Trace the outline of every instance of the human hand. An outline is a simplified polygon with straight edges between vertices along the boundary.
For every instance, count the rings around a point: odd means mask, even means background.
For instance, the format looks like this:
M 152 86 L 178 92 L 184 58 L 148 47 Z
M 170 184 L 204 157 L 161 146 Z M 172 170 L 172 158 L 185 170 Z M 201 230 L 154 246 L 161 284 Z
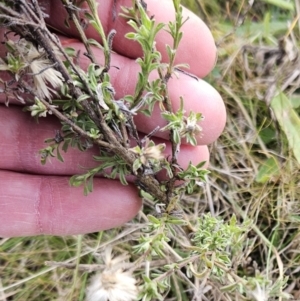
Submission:
M 0 236 L 6 237 L 36 235 L 40 234 L 65 235 L 93 232 L 119 226 L 136 215 L 141 206 L 141 201 L 134 185 L 123 186 L 117 181 L 101 178 L 94 179 L 94 192 L 85 197 L 81 188 L 70 187 L 68 182 L 71 175 L 82 172 L 81 166 L 90 167 L 95 165 L 91 158 L 92 153 L 97 154 L 95 149 L 82 153 L 71 148 L 64 156 L 65 162 L 61 163 L 54 159 L 42 167 L 38 153 L 39 149 L 45 147 L 43 140 L 54 136 L 54 131 L 60 128 L 59 121 L 48 117 L 44 121 L 41 117 L 38 125 L 29 115 L 23 112 L 17 104 L 11 104 L 9 108 L 4 106 L 5 96 L 0 94 L 0 184 Z M 170 96 L 175 110 L 179 107 L 179 97 L 183 95 L 186 111 L 201 112 L 205 117 L 201 124 L 203 131 L 196 148 L 182 144 L 179 159 L 181 166 L 186 167 L 191 159 L 194 163 L 209 160 L 209 153 L 206 145 L 216 140 L 224 128 L 226 116 L 224 105 L 220 96 L 216 90 L 202 80 L 198 80 L 180 73 L 179 78 L 172 78 L 169 83 Z M 125 32 L 132 31 L 123 18 L 117 18 L 113 23 L 112 16 L 113 0 L 100 1 L 99 14 L 107 33 L 113 28 L 118 32 L 114 41 L 111 65 L 119 68 L 111 68 L 110 73 L 113 85 L 117 93 L 116 99 L 133 92 L 139 68 L 134 59 L 141 53 L 138 45 L 124 38 Z M 184 35 L 178 51 L 177 62 L 190 64 L 189 72 L 201 78 L 208 74 L 214 66 L 216 55 L 216 49 L 210 32 L 204 23 L 193 14 L 185 10 L 184 14 L 190 18 L 183 27 Z M 64 23 L 65 16 L 59 0 L 43 1 L 43 5 L 50 16 L 48 24 L 65 34 L 60 37 L 63 44 L 84 51 L 84 47 L 76 38 L 75 30 L 65 28 Z M 173 4 L 171 0 L 147 0 L 149 15 L 153 15 L 157 21 L 166 23 L 174 18 Z M 141 132 L 148 133 L 158 125 L 162 127 L 165 123 L 157 108 L 151 118 L 140 115 L 135 118 L 136 125 Z M 166 31 L 158 34 L 157 47 L 166 60 L 165 44 L 172 42 Z M 117 4 L 117 14 L 120 10 L 120 5 L 130 6 L 131 0 L 119 0 Z M 97 38 L 90 26 L 86 31 L 89 38 Z M 158 139 L 168 139 L 168 134 L 164 132 L 157 132 Z M 103 63 L 103 55 L 100 50 L 96 51 L 97 58 Z M 82 56 L 80 62 L 83 67 L 88 64 L 88 59 Z

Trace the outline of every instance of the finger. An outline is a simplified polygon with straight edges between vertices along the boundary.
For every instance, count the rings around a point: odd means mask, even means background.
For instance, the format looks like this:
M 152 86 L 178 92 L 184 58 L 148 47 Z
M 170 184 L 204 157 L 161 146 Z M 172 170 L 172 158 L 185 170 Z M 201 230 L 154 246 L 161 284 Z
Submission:
M 60 124 L 55 118 L 47 117 L 46 119 L 40 118 L 39 124 L 28 114 L 23 112 L 17 107 L 12 106 L 8 108 L 0 106 L 0 139 L 0 169 L 4 170 L 17 171 L 25 173 L 32 173 L 54 175 L 65 175 L 69 176 L 83 173 L 89 168 L 95 167 L 98 163 L 93 160 L 92 155 L 99 155 L 99 150 L 95 147 L 85 152 L 81 152 L 78 150 L 70 147 L 66 153 L 61 151 L 65 163 L 63 163 L 54 158 L 48 161 L 45 165 L 41 165 L 40 160 L 39 150 L 46 147 L 44 140 L 55 136 L 55 130 L 60 130 Z M 190 161 L 196 164 L 203 161 L 209 162 L 209 154 L 206 146 L 190 147 L 192 146 L 182 146 L 179 158 L 179 163 L 183 168 L 187 167 Z M 171 147 L 167 142 L 166 156 L 171 155 Z M 159 143 L 166 142 L 158 139 L 154 142 Z
M 141 207 L 141 202 L 136 189 L 132 185 L 122 186 L 116 181 L 105 179 L 95 179 L 94 184 L 94 192 L 87 196 L 83 196 L 81 188 L 70 187 L 66 177 L 37 176 L 11 172 L 2 172 L 0 174 L 0 237 L 26 236 L 43 234 L 52 235 L 71 235 L 98 231 L 120 226 L 135 216 Z
M 186 9 L 183 10 L 184 19 L 188 19 L 181 29 L 184 34 L 177 53 L 176 63 L 186 63 L 190 65 L 190 72 L 202 78 L 211 71 L 216 61 L 216 49 L 214 41 L 210 31 L 203 21 L 191 12 Z M 120 54 L 132 58 L 136 58 L 142 55 L 140 46 L 136 42 L 130 41 L 124 37 L 126 33 L 133 31 L 131 27 L 127 24 L 127 20 L 119 16 L 122 6 L 127 7 L 132 6 L 132 0 L 118 0 L 115 8 L 113 0 L 99 1 L 98 12 L 106 34 L 115 29 L 117 33 L 114 39 L 113 49 Z M 53 27 L 70 36 L 80 37 L 74 27 L 66 28 L 64 21 L 68 18 L 60 0 L 53 0 L 51 1 L 41 1 L 50 17 L 46 21 Z M 147 6 L 148 16 L 154 16 L 157 23 L 162 22 L 166 24 L 170 21 L 174 21 L 175 15 L 173 4 L 171 0 L 147 0 Z M 166 44 L 170 45 L 174 44 L 171 37 L 165 30 L 160 32 L 157 37 L 157 49 L 162 53 L 163 61 L 167 61 Z M 90 25 L 85 31 L 88 37 L 100 40 L 98 35 Z M 117 17 L 114 21 L 114 12 Z

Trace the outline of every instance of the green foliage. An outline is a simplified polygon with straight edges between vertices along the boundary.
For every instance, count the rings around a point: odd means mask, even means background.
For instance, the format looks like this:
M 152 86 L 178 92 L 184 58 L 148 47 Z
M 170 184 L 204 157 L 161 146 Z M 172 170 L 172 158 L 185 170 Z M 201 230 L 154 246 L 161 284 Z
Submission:
M 94 156 L 94 160 L 101 163 L 100 165 L 94 168 L 89 169 L 85 174 L 77 175 L 72 176 L 70 180 L 70 184 L 76 187 L 84 185 L 84 194 L 86 195 L 93 191 L 93 179 L 95 175 L 102 175 L 108 178 L 115 179 L 118 177 L 120 181 L 123 185 L 127 185 L 126 176 L 130 174 L 131 172 L 124 160 L 117 155 L 113 156 L 109 156 L 106 152 L 103 151 L 101 156 Z
M 201 186 L 206 180 L 206 176 L 208 175 L 209 171 L 203 169 L 203 164 L 204 166 L 205 162 L 202 162 L 195 166 L 190 161 L 188 168 L 185 170 L 178 173 L 178 177 L 186 182 L 186 193 L 188 194 L 192 194 L 197 188 L 197 186 Z
M 126 34 L 126 38 L 133 40 L 137 42 L 141 45 L 143 52 L 143 57 L 137 59 L 136 62 L 140 65 L 141 69 L 138 75 L 138 80 L 133 97 L 132 105 L 135 106 L 140 99 L 144 90 L 148 87 L 148 91 L 151 91 L 148 86 L 148 79 L 150 74 L 153 70 L 157 70 L 161 64 L 161 54 L 156 50 L 155 45 L 155 38 L 158 32 L 162 30 L 165 25 L 161 23 L 155 25 L 155 20 L 150 18 L 146 13 L 144 9 L 141 4 L 137 1 L 137 8 L 133 9 L 124 9 L 124 16 L 128 18 L 135 16 L 127 22 L 134 30 L 134 32 L 128 33 Z
M 63 161 L 61 153 L 71 147 L 84 151 L 95 145 L 102 150 L 94 157 L 95 167 L 73 176 L 69 182 L 74 186 L 84 185 L 85 195 L 93 190 L 93 178 L 98 175 L 119 180 L 124 185 L 128 184 L 128 176 L 136 176 L 147 215 L 141 212 L 137 218 L 122 228 L 83 236 L 83 249 L 75 255 L 75 237 L 60 239 L 51 237 L 23 239 L 13 238 L 0 240 L 1 271 L 3 291 L 16 300 L 55 300 L 58 294 L 71 300 L 83 300 L 86 282 L 78 282 L 77 274 L 81 263 L 99 267 L 99 256 L 109 244 L 120 255 L 130 252 L 129 268 L 139 280 L 140 300 L 189 300 L 193 299 L 214 300 L 273 300 L 290 298 L 289 293 L 296 295 L 299 264 L 298 244 L 300 207 L 298 198 L 299 172 L 297 163 L 298 139 L 298 94 L 287 91 L 272 98 L 271 106 L 275 119 L 270 118 L 268 104 L 259 100 L 263 78 L 244 72 L 249 71 L 240 56 L 240 45 L 266 43 L 268 47 L 275 46 L 279 34 L 286 33 L 287 13 L 281 9 L 294 9 L 292 3 L 273 0 L 274 5 L 257 2 L 253 10 L 249 10 L 245 2 L 229 1 L 226 6 L 222 1 L 192 1 L 192 5 L 209 21 L 219 47 L 219 63 L 208 80 L 220 89 L 228 109 L 228 126 L 224 134 L 212 148 L 211 177 L 207 178 L 208 171 L 203 170 L 204 162 L 194 165 L 190 163 L 186 169 L 171 164 L 177 157 L 163 158 L 165 145 L 157 144 L 148 137 L 139 140 L 134 125 L 132 116 L 140 112 L 151 116 L 154 106 L 158 106 L 167 124 L 162 130 L 170 130 L 172 147 L 179 151 L 182 140 L 195 146 L 201 131 L 202 113 L 185 112 L 183 99 L 180 109 L 175 112 L 168 97 L 168 78 L 186 65 L 174 65 L 177 49 L 182 37 L 182 25 L 189 20 L 183 19 L 178 0 L 174 1 L 176 20 L 166 25 L 157 23 L 145 13 L 143 1 L 133 1 L 133 7 L 124 7 L 124 13 L 134 31 L 126 36 L 139 43 L 145 54 L 136 61 L 141 68 L 134 94 L 115 100 L 116 92 L 107 73 L 109 69 L 113 32 L 106 35 L 97 14 L 98 9 L 94 1 L 88 1 L 90 10 L 81 11 L 74 5 L 71 10 L 83 13 L 102 39 L 103 45 L 93 39 L 87 39 L 85 43 L 103 49 L 106 61 L 101 67 L 92 58 L 92 53 L 87 50 L 91 61 L 86 71 L 72 64 L 79 54 L 73 49 L 67 47 L 63 63 L 70 75 L 70 82 L 66 78 L 56 87 L 60 94 L 53 95 L 51 102 L 37 96 L 27 109 L 37 118 L 52 113 L 63 113 L 62 130 L 53 137 L 46 140 L 47 146 L 40 151 L 42 164 L 53 157 Z M 1 70 L 12 72 L 14 78 L 19 80 L 27 62 L 17 53 L 17 45 L 7 42 L 8 54 L 0 60 Z M 157 191 L 166 193 L 166 199 L 162 200 L 146 189 L 140 181 L 142 177 L 158 179 L 157 172 L 166 169 L 168 178 L 160 182 Z M 155 35 L 162 30 L 168 31 L 173 39 L 173 45 L 166 45 L 169 63 L 162 63 L 160 54 L 155 47 Z M 62 268 L 44 268 L 45 260 L 56 260 Z M 158 78 L 149 82 L 149 73 L 157 69 Z M 8 97 L 16 97 L 21 101 L 23 97 L 8 90 Z M 253 78 L 261 80 L 255 83 L 254 93 L 249 86 Z M 248 64 L 249 70 L 258 62 L 252 57 Z M 125 264 L 120 267 L 111 259 L 116 271 L 124 269 Z M 86 279 L 90 270 L 83 270 L 81 279 Z M 76 264 L 74 273 L 67 264 L 71 262 Z M 135 145 L 128 145 L 128 137 L 134 138 Z M 242 25 L 236 27 L 236 20 L 240 20 Z M 25 43 L 28 51 L 32 44 Z M 71 281 L 74 289 L 69 290 Z M 68 8 L 69 1 L 63 1 Z
M 144 284 L 141 288 L 141 292 L 139 297 L 142 301 L 159 300 L 164 300 L 164 296 L 163 296 L 162 292 L 164 292 L 169 288 L 169 284 L 166 280 L 162 281 L 154 281 L 149 278 L 150 277 L 144 276 L 143 277 Z
M 282 0 L 262 0 L 263 2 L 271 4 L 276 6 L 282 9 L 285 9 L 293 11 L 295 8 L 293 3 L 290 3 L 286 1 Z
M 35 104 L 29 107 L 28 106 L 28 111 L 30 111 L 32 117 L 46 117 L 48 111 L 46 106 L 37 98 L 35 98 Z
M 181 98 L 181 104 L 180 108 L 176 113 L 170 112 L 163 112 L 162 117 L 169 121 L 167 125 L 160 130 L 162 131 L 171 130 L 173 136 L 172 138 L 176 144 L 180 144 L 182 138 L 186 138 L 186 142 L 196 147 L 197 143 L 196 138 L 202 130 L 198 123 L 200 121 L 204 118 L 201 113 L 190 112 L 189 116 L 185 117 L 185 111 L 183 107 L 183 101 Z
M 41 164 L 45 165 L 50 158 L 50 157 L 55 158 L 57 158 L 59 161 L 64 162 L 64 160 L 60 152 L 59 146 L 60 147 L 59 143 L 52 143 L 52 144 L 39 151 L 39 152 L 41 159 Z M 48 141 L 53 139 L 47 139 Z
M 213 261 L 217 261 L 229 269 L 233 264 L 230 257 L 234 256 L 234 254 L 242 249 L 246 232 L 249 231 L 249 222 L 242 226 L 238 225 L 235 215 L 226 224 L 222 219 L 213 217 L 209 214 L 202 216 L 198 221 L 199 225 L 192 240 L 195 244 L 194 252 L 205 255 L 207 259 L 210 257 L 211 264 L 214 265 Z M 222 276 L 225 271 L 216 266 L 213 266 L 212 273 Z
M 15 75 L 16 80 L 20 80 L 20 74 L 27 66 L 26 62 L 23 57 L 19 55 L 18 50 L 18 49 L 13 41 L 7 41 L 5 44 L 6 49 L 7 47 L 8 52 L 5 58 L 0 58 L 0 70 L 3 71 L 8 71 Z M 26 51 L 26 48 L 23 50 Z
M 256 181 L 259 183 L 265 183 L 270 180 L 271 180 L 275 177 L 278 177 L 280 173 L 280 171 L 279 162 L 273 157 L 269 157 L 265 162 L 260 168 L 256 176 Z
M 284 93 L 280 93 L 272 99 L 271 103 L 271 107 L 282 130 L 285 134 L 287 136 L 287 140 L 289 144 L 290 149 L 292 150 L 295 157 L 300 166 L 300 143 L 299 145 L 300 137 L 300 120 L 299 116 L 293 108 L 290 101 Z

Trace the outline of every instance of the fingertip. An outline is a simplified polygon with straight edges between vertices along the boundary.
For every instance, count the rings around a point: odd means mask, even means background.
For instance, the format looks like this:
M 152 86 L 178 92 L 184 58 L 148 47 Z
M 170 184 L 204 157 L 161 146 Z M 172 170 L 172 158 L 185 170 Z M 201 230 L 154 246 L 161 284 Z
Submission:
M 216 89 L 206 82 L 200 79 L 196 80 L 185 75 L 180 75 L 180 78 L 172 78 L 169 86 L 170 96 L 174 106 L 173 108 L 175 112 L 180 108 L 180 96 L 183 100 L 185 113 L 187 116 L 191 112 L 201 113 L 203 116 L 203 120 L 199 122 L 202 130 L 197 137 L 198 145 L 207 145 L 217 140 L 223 131 L 226 123 L 226 109 L 222 98 Z
M 197 16 L 192 12 L 184 7 L 183 8 L 183 19 L 184 23 L 181 29 L 183 36 L 176 53 L 176 64 L 189 64 L 189 72 L 196 75 L 201 78 L 205 77 L 214 67 L 216 62 L 217 51 L 214 39 L 210 30 L 206 24 Z M 166 0 L 153 0 L 147 2 L 147 10 L 149 11 L 149 15 L 153 15 L 157 22 L 162 22 L 166 24 L 175 20 L 175 10 L 172 1 Z M 166 26 L 165 30 L 160 31 L 157 36 L 157 47 L 166 62 L 167 59 L 167 53 L 166 44 L 173 45 L 173 40 L 168 32 L 168 27 Z
M 168 89 L 174 112 L 177 112 L 180 108 L 181 97 L 183 99 L 184 105 L 185 115 L 188 116 L 190 112 L 202 113 L 204 119 L 198 123 L 201 126 L 202 130 L 196 138 L 199 145 L 207 145 L 215 141 L 221 134 L 224 129 L 226 122 L 226 109 L 221 96 L 211 85 L 202 80 L 197 80 L 184 74 L 178 74 L 179 75 L 170 79 L 168 83 Z M 152 117 L 147 117 L 142 114 L 135 116 L 135 121 L 138 128 L 144 133 L 152 132 L 158 125 L 161 129 L 166 125 L 166 121 L 161 116 L 161 112 L 159 107 L 155 105 Z M 168 131 L 158 131 L 155 135 L 161 138 L 168 139 L 169 133 Z M 182 142 L 185 143 L 185 139 L 183 138 Z
M 201 162 L 205 162 L 203 166 L 203 169 L 205 169 L 209 166 L 209 162 L 210 156 L 208 148 L 206 145 L 190 146 L 192 145 L 182 145 L 181 148 L 181 154 L 179 155 L 178 162 L 183 169 L 186 169 L 190 163 L 194 164 L 195 165 L 199 164 Z
M 205 23 L 200 18 L 190 11 L 183 7 L 183 20 L 185 21 L 181 29 L 183 36 L 180 42 L 177 50 L 175 64 L 188 64 L 190 67 L 189 71 L 201 78 L 206 76 L 214 67 L 216 60 L 217 53 L 214 39 L 211 32 Z M 107 29 L 112 28 L 116 29 L 117 33 L 114 39 L 114 50 L 118 53 L 126 56 L 130 58 L 136 58 L 142 55 L 141 48 L 139 44 L 135 41 L 129 40 L 124 37 L 128 33 L 134 30 L 127 24 L 127 20 L 122 17 L 118 17 L 114 22 L 111 17 L 107 24 Z M 157 21 L 155 23 L 162 23 L 166 24 L 175 21 L 175 10 L 172 1 L 168 0 L 152 0 L 147 2 L 147 14 Z M 166 45 L 172 46 L 174 42 L 170 34 L 169 34 L 167 24 L 164 29 L 159 31 L 156 37 L 156 45 L 157 49 L 161 54 L 164 62 L 168 62 L 168 57 Z M 130 0 L 123 0 L 118 3 L 120 13 L 121 11 L 121 6 L 131 6 Z M 99 11 L 100 15 L 102 14 L 105 19 L 103 12 Z

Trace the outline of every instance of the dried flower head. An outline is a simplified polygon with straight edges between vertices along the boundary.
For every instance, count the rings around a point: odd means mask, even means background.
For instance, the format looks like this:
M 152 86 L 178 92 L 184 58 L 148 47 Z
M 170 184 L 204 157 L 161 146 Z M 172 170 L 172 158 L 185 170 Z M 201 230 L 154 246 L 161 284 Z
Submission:
M 113 259 L 111 253 L 111 249 L 107 248 L 105 252 L 105 268 L 100 274 L 96 274 L 91 280 L 91 282 L 87 289 L 86 301 L 131 301 L 137 299 L 138 291 L 135 279 L 130 272 L 124 270 L 124 262 L 127 256 L 119 256 Z
M 253 300 L 258 301 L 268 301 L 269 297 L 268 290 L 267 292 L 266 288 L 260 286 L 258 282 L 256 282 L 256 288 L 250 291 L 249 292 L 249 293 L 253 299 Z
M 16 82 L 24 75 L 32 76 L 33 80 L 33 90 L 39 98 L 45 99 L 46 98 L 51 99 L 51 93 L 55 93 L 55 89 L 60 88 L 63 84 L 63 78 L 61 73 L 53 68 L 54 66 L 48 58 L 45 50 L 40 47 L 36 48 L 32 43 L 27 41 L 21 38 L 18 42 L 10 41 L 7 42 L 7 47 L 9 50 L 5 59 L 0 59 L 0 71 L 11 71 L 15 76 Z M 47 85 L 51 84 L 52 88 Z
M 147 138 L 144 146 L 142 149 L 138 147 L 131 148 L 130 151 L 138 155 L 139 155 L 142 164 L 146 166 L 148 165 L 151 160 L 154 160 L 159 161 L 164 159 L 165 157 L 163 153 L 164 149 L 165 151 L 166 145 L 164 144 L 159 144 L 155 145 L 155 143 Z

